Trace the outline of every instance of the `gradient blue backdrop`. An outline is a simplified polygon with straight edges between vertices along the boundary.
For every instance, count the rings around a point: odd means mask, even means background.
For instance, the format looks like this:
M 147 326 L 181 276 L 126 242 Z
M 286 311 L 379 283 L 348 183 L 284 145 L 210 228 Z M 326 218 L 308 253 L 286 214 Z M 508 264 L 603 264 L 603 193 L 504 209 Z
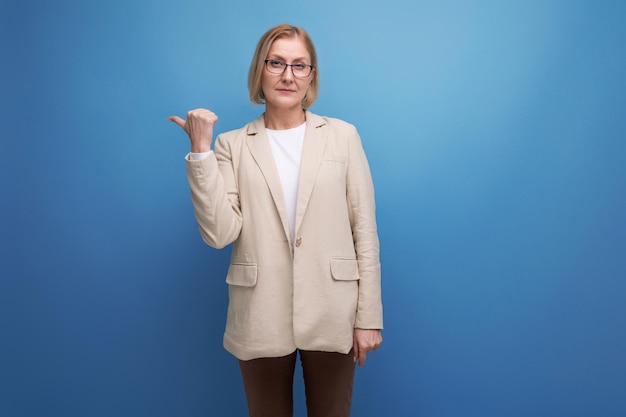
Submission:
M 386 327 L 384 344 L 357 373 L 353 410 L 354 417 L 451 417 L 580 416 L 623 417 L 626 413 L 626 47 L 626 3 L 619 1 L 285 1 L 33 1 L 3 0 L 0 4 L 1 49 L 1 180 L 2 193 L 0 287 L 0 415 L 9 417 L 160 416 L 244 416 L 246 408 L 236 361 L 221 348 L 227 297 L 224 278 L 230 253 L 203 246 L 193 216 L 183 165 L 188 143 L 179 128 L 166 122 L 167 116 L 203 106 L 219 114 L 219 132 L 239 127 L 263 111 L 247 102 L 246 75 L 256 41 L 271 25 L 288 22 L 306 27 L 318 45 L 322 94 L 312 111 L 349 120 L 360 129 L 376 185 L 382 255 Z M 296 417 L 305 416 L 301 381 L 296 386 Z

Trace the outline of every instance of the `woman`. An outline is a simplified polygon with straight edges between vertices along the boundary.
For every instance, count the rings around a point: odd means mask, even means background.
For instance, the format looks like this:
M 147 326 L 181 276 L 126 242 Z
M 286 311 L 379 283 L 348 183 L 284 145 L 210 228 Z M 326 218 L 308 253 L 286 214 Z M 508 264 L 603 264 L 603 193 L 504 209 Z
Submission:
M 191 142 L 191 153 L 186 156 L 187 172 L 195 213 L 203 240 L 218 249 L 234 242 L 226 281 L 229 285 L 229 303 L 224 345 L 239 360 L 250 416 L 293 416 L 292 388 L 296 356 L 299 352 L 302 364 L 309 417 L 349 416 L 355 364 L 364 365 L 367 353 L 381 345 L 382 313 L 379 254 L 373 187 L 368 165 L 356 128 L 338 119 L 322 117 L 307 111 L 317 97 L 319 81 L 316 52 L 309 36 L 302 28 L 281 24 L 267 31 L 259 41 L 250 67 L 248 83 L 251 102 L 266 105 L 264 114 L 242 128 L 219 135 L 211 152 L 213 129 L 218 117 L 207 109 L 188 111 L 186 120 L 173 115 L 169 119 L 185 130 Z

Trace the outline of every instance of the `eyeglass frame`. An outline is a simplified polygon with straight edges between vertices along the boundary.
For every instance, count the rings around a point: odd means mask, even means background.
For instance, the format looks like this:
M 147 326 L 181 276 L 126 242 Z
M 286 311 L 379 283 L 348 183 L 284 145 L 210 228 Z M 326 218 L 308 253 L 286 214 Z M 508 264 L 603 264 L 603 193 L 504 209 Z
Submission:
M 302 63 L 288 64 L 286 62 L 276 59 L 264 59 L 265 68 L 270 74 L 280 75 L 284 74 L 284 73 L 288 67 L 291 67 L 292 75 L 297 78 L 303 79 L 309 77 L 315 69 L 315 67 L 311 65 Z M 297 65 L 302 65 L 310 69 L 309 73 L 305 76 L 299 76 L 294 73 L 293 67 Z M 268 67 L 268 63 L 272 61 L 278 62 L 285 66 L 284 67 L 281 73 L 277 72 L 272 72 Z

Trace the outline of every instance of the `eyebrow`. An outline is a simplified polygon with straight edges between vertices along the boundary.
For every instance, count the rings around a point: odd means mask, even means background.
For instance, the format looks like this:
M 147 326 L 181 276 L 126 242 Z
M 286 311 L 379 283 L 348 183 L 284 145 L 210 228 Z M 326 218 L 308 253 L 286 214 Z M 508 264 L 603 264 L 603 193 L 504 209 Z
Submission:
M 279 54 L 269 54 L 267 58 L 265 59 L 271 59 L 280 60 L 285 62 L 287 61 L 284 57 Z M 297 57 L 299 58 L 295 58 L 292 62 L 301 62 L 305 63 L 309 61 L 310 60 L 304 57 Z

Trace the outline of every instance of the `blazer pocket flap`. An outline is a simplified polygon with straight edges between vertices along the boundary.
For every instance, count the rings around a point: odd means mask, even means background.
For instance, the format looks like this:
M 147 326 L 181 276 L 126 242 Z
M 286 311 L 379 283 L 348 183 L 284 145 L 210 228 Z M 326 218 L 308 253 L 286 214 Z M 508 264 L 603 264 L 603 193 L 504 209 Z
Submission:
M 232 264 L 229 266 L 228 273 L 226 279 L 226 283 L 230 285 L 240 286 L 247 287 L 252 287 L 256 285 L 257 281 L 257 264 Z
M 331 272 L 333 279 L 343 281 L 350 281 L 359 280 L 358 264 L 356 259 L 331 258 Z

